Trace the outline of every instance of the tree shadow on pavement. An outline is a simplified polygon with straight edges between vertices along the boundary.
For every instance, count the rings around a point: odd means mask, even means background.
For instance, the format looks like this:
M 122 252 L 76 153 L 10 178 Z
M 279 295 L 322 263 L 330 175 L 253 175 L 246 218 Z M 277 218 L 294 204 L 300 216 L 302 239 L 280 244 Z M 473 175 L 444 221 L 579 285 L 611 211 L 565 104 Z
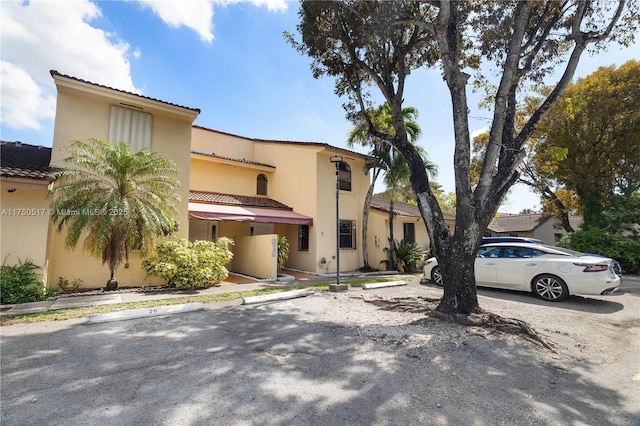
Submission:
M 353 311 L 332 311 L 335 301 L 324 295 L 294 301 L 256 306 L 211 307 L 200 312 L 92 325 L 42 323 L 37 330 L 28 324 L 2 335 L 2 424 L 130 425 L 139 424 L 194 425 L 225 424 L 296 425 L 453 424 L 619 424 L 632 421 L 632 413 L 626 412 L 623 396 L 588 379 L 555 355 L 513 338 L 485 337 L 460 326 L 431 319 L 398 323 L 398 313 L 378 313 L 368 322 L 351 321 L 353 315 L 365 316 L 377 308 L 353 299 Z

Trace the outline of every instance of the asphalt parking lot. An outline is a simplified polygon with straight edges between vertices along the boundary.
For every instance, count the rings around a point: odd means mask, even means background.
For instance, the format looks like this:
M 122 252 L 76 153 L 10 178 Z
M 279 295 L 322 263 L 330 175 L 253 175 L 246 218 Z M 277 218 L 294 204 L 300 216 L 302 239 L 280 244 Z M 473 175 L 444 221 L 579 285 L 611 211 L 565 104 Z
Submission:
M 1 329 L 1 424 L 6 425 L 117 425 L 150 424 L 166 425 L 255 424 L 273 425 L 470 424 L 557 424 L 640 425 L 640 338 L 640 278 L 624 278 L 622 291 L 614 296 L 574 297 L 561 304 L 546 303 L 526 294 L 484 289 L 479 290 L 480 305 L 493 312 L 526 320 L 556 347 L 553 353 L 518 338 L 427 319 L 424 314 L 385 311 L 363 299 L 425 296 L 436 297 L 442 289 L 413 282 L 409 286 L 368 291 L 356 289 L 342 294 L 320 293 L 305 298 L 246 307 L 233 302 L 207 304 L 204 311 L 100 324 L 86 325 L 80 320 L 6 326 Z

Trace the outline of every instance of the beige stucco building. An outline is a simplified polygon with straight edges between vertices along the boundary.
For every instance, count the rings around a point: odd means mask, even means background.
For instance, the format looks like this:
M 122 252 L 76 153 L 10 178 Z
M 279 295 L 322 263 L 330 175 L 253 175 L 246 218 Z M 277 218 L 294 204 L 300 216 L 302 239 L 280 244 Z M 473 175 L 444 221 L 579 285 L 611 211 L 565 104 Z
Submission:
M 180 224 L 176 237 L 195 239 L 214 239 L 224 236 L 234 239 L 234 258 L 229 270 L 261 278 L 276 278 L 276 239 L 279 234 L 286 236 L 291 247 L 286 267 L 314 273 L 336 273 L 336 240 L 340 245 L 340 271 L 352 271 L 362 266 L 362 208 L 369 183 L 369 175 L 363 172 L 365 155 L 318 142 L 303 142 L 254 139 L 193 125 L 199 110 L 96 84 L 51 71 L 58 92 L 52 148 L 32 147 L 48 153 L 50 158 L 39 171 L 40 175 L 19 176 L 8 173 L 3 160 L 1 204 L 3 209 L 38 209 L 38 215 L 15 214 L 2 216 L 2 254 L 11 263 L 29 258 L 42 267 L 46 285 L 55 286 L 60 278 L 82 281 L 85 287 L 102 287 L 109 276 L 108 267 L 83 252 L 81 241 L 73 252 L 64 246 L 65 231 L 57 232 L 49 218 L 48 169 L 64 166 L 65 147 L 75 140 L 104 139 L 112 142 L 128 140 L 133 149 L 149 148 L 174 161 L 181 172 L 181 202 L 177 219 Z M 116 274 L 120 286 L 139 286 L 159 283 L 146 275 L 141 267 L 141 259 L 133 252 L 128 263 L 119 269 Z M 339 222 L 336 224 L 336 184 L 339 188 Z M 22 150 L 22 169 L 28 170 L 26 151 Z M 17 144 L 8 142 L 6 146 L 14 148 Z
M 366 156 L 323 143 L 252 139 L 193 125 L 192 132 L 191 173 L 191 202 L 189 208 L 189 239 L 208 239 L 224 236 L 233 238 L 235 242 L 234 253 L 248 253 L 245 246 L 259 244 L 252 250 L 257 254 L 250 256 L 234 256 L 230 270 L 262 278 L 275 277 L 274 236 L 285 235 L 291 247 L 286 267 L 314 273 L 336 273 L 336 163 L 331 163 L 331 157 L 341 157 L 339 180 L 340 253 L 341 271 L 353 271 L 362 265 L 361 235 L 363 202 L 369 183 L 369 176 L 362 171 Z M 257 242 L 257 236 L 268 236 Z

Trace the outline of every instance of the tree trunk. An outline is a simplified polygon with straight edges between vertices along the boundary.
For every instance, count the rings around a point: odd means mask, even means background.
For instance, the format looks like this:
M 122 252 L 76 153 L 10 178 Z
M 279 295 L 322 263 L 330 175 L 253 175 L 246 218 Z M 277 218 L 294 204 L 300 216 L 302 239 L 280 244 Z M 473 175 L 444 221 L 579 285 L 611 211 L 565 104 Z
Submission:
M 106 290 L 109 291 L 116 290 L 118 287 L 118 282 L 115 278 L 115 266 L 112 261 L 109 266 L 110 266 L 110 279 L 107 281 L 106 286 Z
M 363 210 L 362 240 L 363 250 L 363 261 L 365 269 L 371 269 L 369 264 L 368 253 L 367 241 L 368 237 L 368 222 L 369 212 L 374 191 L 375 183 L 379 174 L 379 169 L 375 169 L 373 174 L 372 181 L 366 195 Z
M 458 244 L 453 240 L 451 245 L 445 252 L 445 258 L 448 261 L 439 262 L 440 270 L 442 274 L 444 285 L 444 294 L 439 305 L 435 310 L 445 313 L 456 313 L 468 315 L 472 313 L 478 313 L 480 309 L 477 298 L 477 294 L 475 282 L 475 270 L 474 266 L 476 251 L 478 249 L 468 247 L 468 244 Z M 457 239 L 453 236 L 452 240 Z
M 543 196 L 552 202 L 558 211 L 559 218 L 562 226 L 564 230 L 568 233 L 575 231 L 571 225 L 569 219 L 569 215 L 567 209 L 562 201 L 558 198 L 556 194 L 547 187 L 543 192 Z

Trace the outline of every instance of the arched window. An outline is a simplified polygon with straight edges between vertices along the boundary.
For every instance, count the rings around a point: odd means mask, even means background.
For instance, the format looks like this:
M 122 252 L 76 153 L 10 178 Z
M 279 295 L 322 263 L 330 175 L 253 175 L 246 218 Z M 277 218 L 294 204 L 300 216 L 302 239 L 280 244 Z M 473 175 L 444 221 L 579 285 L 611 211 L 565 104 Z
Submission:
M 268 185 L 267 177 L 263 174 L 259 174 L 257 177 L 257 194 L 260 195 L 267 195 L 267 183 Z
M 339 162 L 338 172 L 339 186 L 340 190 L 351 191 L 351 169 L 349 165 L 345 162 Z

